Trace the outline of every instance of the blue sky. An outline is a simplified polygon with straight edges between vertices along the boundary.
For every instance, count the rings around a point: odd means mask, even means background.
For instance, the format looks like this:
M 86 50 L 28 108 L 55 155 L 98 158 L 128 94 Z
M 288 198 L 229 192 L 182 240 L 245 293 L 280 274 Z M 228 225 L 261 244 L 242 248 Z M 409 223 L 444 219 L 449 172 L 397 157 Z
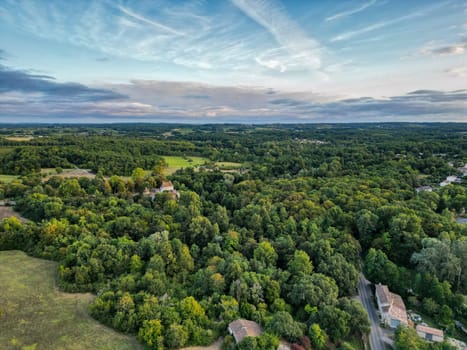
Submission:
M 223 122 L 327 122 L 394 121 L 467 121 L 467 2 L 459 0 L 355 0 L 349 1 L 238 0 L 64 1 L 34 1 L 0 0 L 0 122 L 101 122 L 124 121 Z

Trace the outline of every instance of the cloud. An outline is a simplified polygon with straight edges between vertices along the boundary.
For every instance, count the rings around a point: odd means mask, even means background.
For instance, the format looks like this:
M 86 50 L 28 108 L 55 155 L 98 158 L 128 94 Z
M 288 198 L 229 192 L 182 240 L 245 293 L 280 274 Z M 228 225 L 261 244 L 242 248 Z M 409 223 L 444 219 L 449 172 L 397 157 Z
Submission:
M 444 72 L 452 76 L 458 77 L 462 77 L 467 76 L 467 67 L 451 67 L 453 68 L 446 69 Z
M 49 77 L 20 72 L 28 77 L 23 81 L 19 81 L 10 88 L 0 90 L 0 117 L 3 122 L 10 116 L 17 116 L 16 123 L 20 120 L 31 121 L 34 117 L 51 118 L 59 122 L 73 122 L 90 120 L 94 122 L 125 121 L 210 123 L 215 122 L 259 123 L 280 122 L 311 122 L 416 121 L 465 121 L 465 113 L 467 106 L 467 90 L 448 91 L 432 90 L 417 90 L 405 94 L 382 98 L 367 97 L 353 98 L 316 94 L 308 92 L 286 92 L 262 88 L 218 86 L 200 83 L 146 80 L 134 80 L 129 83 L 109 84 L 96 88 L 70 83 L 58 83 Z M 60 85 L 51 87 L 47 84 Z M 127 96 L 123 100 L 119 96 Z M 4 75 L 0 75 L 1 82 Z
M 366 3 L 365 3 L 360 6 L 353 9 L 337 13 L 331 16 L 325 18 L 325 21 L 332 21 L 345 17 L 347 17 L 360 12 L 363 11 L 376 3 L 376 0 L 372 0 Z
M 126 96 L 107 89 L 101 89 L 91 88 L 81 84 L 69 82 L 64 83 L 55 81 L 53 77 L 45 75 L 33 74 L 27 71 L 16 70 L 0 64 L 0 93 L 17 92 L 32 94 L 41 94 L 44 99 L 83 101 L 98 101 L 122 99 L 126 98 Z
M 207 95 L 185 95 L 184 98 L 191 99 L 208 99 L 211 97 Z
M 345 121 L 349 122 L 364 121 L 438 121 L 441 115 L 445 121 L 465 121 L 465 111 L 467 107 L 467 90 L 447 91 L 423 90 L 419 90 L 402 95 L 385 98 L 379 98 L 365 97 L 332 101 L 323 103 L 309 102 L 302 100 L 287 99 L 281 100 L 274 100 L 268 101 L 273 105 L 281 104 L 290 112 L 301 115 L 304 119 L 311 118 L 329 118 L 329 121 Z
M 304 32 L 288 15 L 281 3 L 271 0 L 254 1 L 244 0 L 231 0 L 233 4 L 254 21 L 267 30 L 274 38 L 280 46 L 279 49 L 261 55 L 256 57 L 256 61 L 261 65 L 271 69 L 276 69 L 283 72 L 290 66 L 298 65 L 306 67 L 309 69 L 318 69 L 322 66 L 321 57 L 321 53 L 322 49 L 320 43 L 315 39 Z M 282 50 L 287 51 L 288 57 L 282 54 L 279 59 L 277 53 Z
M 129 9 L 122 6 L 117 6 L 118 9 L 129 17 L 131 18 L 150 25 L 158 29 L 160 29 L 167 32 L 168 33 L 182 36 L 186 34 L 172 28 L 168 26 L 147 18 L 134 12 Z
M 459 43 L 461 44 L 457 44 L 430 49 L 421 50 L 423 51 L 421 52 L 425 54 L 438 55 L 452 55 L 463 54 L 467 49 L 467 43 Z
M 433 5 L 425 8 L 406 15 L 395 18 L 388 20 L 378 22 L 359 29 L 347 31 L 331 38 L 330 42 L 335 42 L 347 40 L 360 35 L 390 26 L 396 24 L 419 17 L 425 16 L 426 14 L 435 10 L 440 7 L 445 5 L 447 2 L 440 2 Z

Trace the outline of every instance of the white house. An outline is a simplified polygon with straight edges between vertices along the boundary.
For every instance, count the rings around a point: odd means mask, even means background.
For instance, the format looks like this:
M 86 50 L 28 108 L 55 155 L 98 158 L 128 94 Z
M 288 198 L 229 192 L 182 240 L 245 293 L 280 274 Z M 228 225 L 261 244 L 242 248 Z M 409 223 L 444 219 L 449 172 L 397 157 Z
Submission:
M 416 328 L 417 334 L 422 338 L 429 341 L 436 342 L 442 342 L 444 339 L 444 335 L 443 331 L 438 329 L 426 326 L 420 325 L 420 324 L 416 326 Z
M 171 181 L 163 181 L 161 186 L 160 187 L 160 192 L 170 192 L 174 191 L 174 187 Z
M 381 322 L 388 326 L 392 328 L 397 328 L 401 324 L 408 325 L 408 319 L 405 305 L 401 297 L 398 295 L 390 292 L 387 286 L 380 283 L 376 285 L 376 296 L 380 318 Z

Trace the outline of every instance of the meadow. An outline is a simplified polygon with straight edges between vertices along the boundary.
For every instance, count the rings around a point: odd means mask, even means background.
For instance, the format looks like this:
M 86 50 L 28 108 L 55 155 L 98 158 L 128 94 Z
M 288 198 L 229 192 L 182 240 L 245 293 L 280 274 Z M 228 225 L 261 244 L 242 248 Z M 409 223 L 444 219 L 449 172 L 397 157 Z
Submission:
M 174 156 L 163 156 L 168 165 L 168 167 L 164 171 L 165 175 L 171 175 L 176 171 L 182 168 L 194 167 L 195 168 L 203 164 L 209 160 L 207 158 L 199 157 L 194 157 L 186 156 L 188 157 Z
M 88 306 L 95 296 L 88 293 L 71 294 L 58 291 L 55 285 L 57 263 L 30 257 L 19 251 L 0 251 L 0 257 L 0 348 L 6 350 L 14 349 L 29 350 L 56 350 L 60 349 L 81 350 L 89 349 L 110 350 L 134 350 L 142 348 L 135 338 L 118 333 L 94 320 L 88 313 Z
M 0 182 L 7 183 L 9 183 L 18 178 L 18 176 L 14 175 L 8 175 L 0 174 Z

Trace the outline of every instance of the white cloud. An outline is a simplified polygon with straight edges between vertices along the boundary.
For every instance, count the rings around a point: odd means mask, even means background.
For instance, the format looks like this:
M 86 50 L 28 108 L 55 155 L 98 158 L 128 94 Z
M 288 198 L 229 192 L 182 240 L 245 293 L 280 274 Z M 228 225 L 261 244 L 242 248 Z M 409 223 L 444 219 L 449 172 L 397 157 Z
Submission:
M 446 69 L 444 72 L 452 76 L 459 77 L 463 77 L 467 76 L 467 67 L 451 67 L 453 68 Z
M 347 17 L 360 12 L 363 11 L 376 3 L 376 0 L 372 0 L 368 2 L 367 2 L 356 8 L 341 12 L 335 14 L 326 18 L 325 17 L 325 21 L 332 21 L 345 17 Z
M 283 58 L 282 62 L 270 63 L 275 60 L 258 58 L 260 62 L 266 62 L 266 66 L 274 66 L 274 69 L 283 66 L 280 70 L 285 70 L 288 65 L 300 65 L 309 69 L 317 70 L 321 68 L 322 64 L 321 60 L 322 48 L 318 41 L 304 32 L 288 15 L 284 7 L 278 2 L 271 0 L 252 1 L 250 0 L 231 0 L 233 4 L 237 7 L 249 17 L 268 31 L 274 38 L 281 48 L 286 50 L 290 56 Z

